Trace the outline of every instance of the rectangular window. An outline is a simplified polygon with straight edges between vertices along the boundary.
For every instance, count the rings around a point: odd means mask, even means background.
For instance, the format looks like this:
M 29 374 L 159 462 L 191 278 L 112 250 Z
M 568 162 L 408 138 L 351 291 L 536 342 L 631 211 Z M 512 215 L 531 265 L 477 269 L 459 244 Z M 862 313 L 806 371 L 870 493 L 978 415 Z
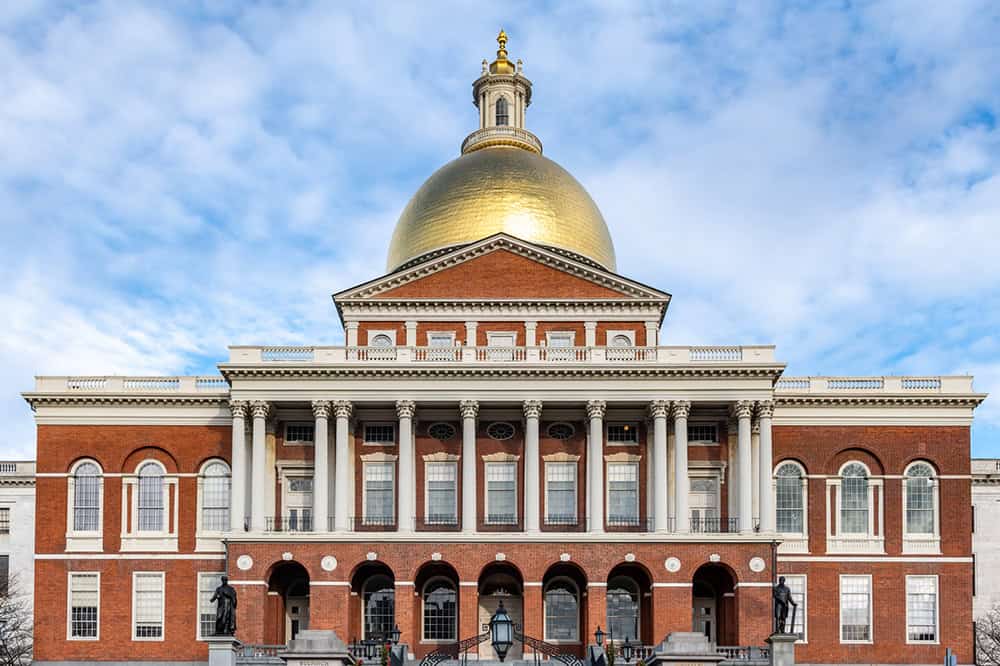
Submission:
M 868 643 L 872 641 L 871 625 L 872 611 L 872 601 L 871 588 L 872 580 L 870 575 L 840 575 L 840 638 L 842 643 Z
M 69 593 L 69 638 L 81 640 L 97 639 L 99 624 L 100 574 L 96 573 L 70 573 L 68 585 Z
M 454 333 L 448 332 L 428 332 L 428 346 L 433 347 L 449 347 L 454 346 Z
M 547 346 L 555 348 L 568 348 L 574 346 L 574 332 L 561 332 L 551 331 L 547 333 Z
M 784 574 L 786 580 L 786 584 L 791 591 L 793 600 L 797 605 L 794 609 L 795 616 L 794 621 L 794 626 L 792 626 L 792 616 L 793 608 L 789 609 L 787 630 L 798 635 L 801 641 L 807 641 L 806 629 L 807 609 L 807 595 L 806 591 L 807 583 L 806 575 Z
M 440 525 L 457 525 L 457 465 L 453 462 L 428 462 L 425 467 L 426 477 L 426 523 Z
M 366 445 L 373 445 L 386 446 L 395 444 L 395 429 L 393 424 L 366 424 L 364 427 L 364 441 Z
M 9 586 L 9 563 L 10 555 L 0 555 L 0 595 L 7 595 Z
M 638 444 L 638 428 L 636 424 L 632 423 L 620 423 L 616 424 L 608 424 L 607 433 L 608 444 Z
M 218 602 L 211 602 L 215 590 L 221 583 L 221 578 L 225 573 L 198 573 L 198 636 L 199 640 L 215 635 L 216 606 Z
M 145 573 L 135 572 L 133 576 L 133 640 L 163 640 L 164 606 L 164 574 L 160 572 L 154 573 Z
M 517 525 L 517 501 L 516 486 L 517 464 L 513 462 L 487 463 L 485 471 L 486 481 L 486 523 L 494 525 Z
M 388 526 L 394 524 L 394 463 L 385 462 L 383 463 L 365 463 L 364 468 L 364 508 L 363 521 L 365 525 Z
M 936 643 L 938 639 L 938 576 L 906 576 L 907 612 L 907 643 Z
M 576 486 L 577 465 L 573 462 L 550 462 L 545 465 L 546 473 L 546 494 L 545 498 L 546 508 L 545 519 L 547 525 L 567 525 L 571 526 L 577 524 L 577 509 Z
M 10 534 L 10 507 L 2 507 L 0 510 L 0 534 Z
M 638 481 L 638 465 L 634 463 L 609 463 L 607 468 L 608 488 L 608 526 L 638 526 L 639 522 Z
M 697 423 L 688 425 L 688 439 L 689 443 L 718 443 L 718 437 L 717 426 L 714 424 L 701 424 Z
M 285 429 L 285 444 L 311 444 L 314 440 L 314 425 L 306 423 L 288 423 Z
M 287 486 L 285 498 L 285 505 L 287 517 L 283 524 L 276 525 L 275 529 L 292 532 L 313 530 L 312 519 L 314 481 L 312 477 L 304 476 L 291 476 L 286 478 Z

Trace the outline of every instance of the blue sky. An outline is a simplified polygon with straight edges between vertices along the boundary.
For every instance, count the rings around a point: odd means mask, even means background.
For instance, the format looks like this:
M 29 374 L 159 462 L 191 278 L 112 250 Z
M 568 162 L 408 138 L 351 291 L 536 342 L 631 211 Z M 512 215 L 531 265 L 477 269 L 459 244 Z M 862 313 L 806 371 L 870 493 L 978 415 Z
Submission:
M 535 88 L 527 119 L 547 152 L 587 186 L 609 222 L 622 272 L 674 294 L 661 341 L 666 344 L 774 343 L 790 374 L 975 374 L 977 390 L 1000 394 L 1000 9 L 985 2 L 687 3 L 451 3 L 80 2 L 8 0 L 0 4 L 0 304 L 7 316 L 0 334 L 0 412 L 8 424 L 0 457 L 32 457 L 35 441 L 30 411 L 19 396 L 37 374 L 212 373 L 231 343 L 340 343 L 343 338 L 329 294 L 380 273 L 393 225 L 408 198 L 433 170 L 456 155 L 462 138 L 477 125 L 469 88 L 502 25 Z M 1000 457 L 1000 398 L 978 409 L 972 453 Z

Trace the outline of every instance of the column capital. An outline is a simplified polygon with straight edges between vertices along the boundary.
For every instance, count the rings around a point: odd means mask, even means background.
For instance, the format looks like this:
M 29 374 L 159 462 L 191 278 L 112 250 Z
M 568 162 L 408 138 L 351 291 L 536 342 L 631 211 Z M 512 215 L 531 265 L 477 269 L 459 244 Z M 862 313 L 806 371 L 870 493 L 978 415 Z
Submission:
M 670 409 L 671 404 L 670 401 L 664 400 L 653 400 L 648 407 L 648 415 L 653 419 L 662 418 L 666 418 Z
M 594 321 L 586 321 L 585 320 L 584 325 L 585 330 L 596 330 L 598 322 Z
M 246 418 L 248 411 L 248 405 L 246 401 L 238 400 L 231 400 L 229 403 L 230 410 L 233 418 Z
M 754 403 L 748 400 L 741 400 L 731 404 L 731 414 L 738 419 L 749 418 L 752 416 Z
M 689 417 L 691 406 L 691 401 L 681 400 L 672 402 L 672 414 L 674 419 L 687 418 Z
M 250 410 L 254 418 L 267 418 L 271 410 L 271 404 L 265 401 L 254 401 L 250 403 Z
M 542 411 L 543 403 L 538 400 L 526 400 L 523 404 L 523 413 L 526 418 L 540 418 Z
M 353 411 L 352 402 L 342 400 L 333 402 L 333 411 L 337 419 L 338 418 L 350 418 Z
M 360 325 L 360 321 L 345 321 L 344 324 L 345 331 L 348 330 L 357 330 Z
M 462 418 L 477 418 L 479 411 L 479 403 L 474 400 L 464 400 L 459 402 L 459 408 Z
M 606 401 L 602 400 L 591 400 L 587 402 L 586 409 L 589 418 L 593 419 L 596 418 L 603 418 L 606 412 Z
M 329 418 L 331 411 L 331 402 L 324 400 L 314 400 L 311 404 L 313 414 L 315 418 Z
M 769 419 L 773 417 L 774 403 L 772 400 L 757 401 L 757 412 L 758 418 L 767 418 Z
M 415 402 L 411 400 L 400 400 L 396 402 L 396 413 L 398 418 L 411 418 L 414 416 L 416 407 Z

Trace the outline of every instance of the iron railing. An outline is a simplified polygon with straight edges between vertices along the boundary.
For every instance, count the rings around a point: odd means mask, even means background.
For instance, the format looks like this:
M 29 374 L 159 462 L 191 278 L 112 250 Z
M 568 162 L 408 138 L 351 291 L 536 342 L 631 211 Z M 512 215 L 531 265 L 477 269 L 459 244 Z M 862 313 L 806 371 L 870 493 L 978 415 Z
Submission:
M 361 532 L 368 531 L 396 531 L 397 525 L 395 516 L 363 516 L 361 517 L 353 517 L 350 519 L 353 530 Z
M 740 522 L 738 517 L 719 518 L 717 517 L 708 517 L 692 515 L 690 519 L 690 528 L 692 533 L 721 534 L 738 533 L 740 530 Z
M 462 527 L 457 515 L 437 514 L 432 514 L 422 517 L 417 517 L 414 522 L 416 531 L 456 531 Z
M 620 531 L 651 532 L 654 528 L 654 521 L 650 518 L 642 518 L 638 516 L 616 515 L 609 515 L 606 519 L 606 526 L 609 531 Z
M 269 532 L 313 532 L 313 521 L 311 516 L 293 515 L 291 516 L 275 516 L 266 518 L 265 529 Z

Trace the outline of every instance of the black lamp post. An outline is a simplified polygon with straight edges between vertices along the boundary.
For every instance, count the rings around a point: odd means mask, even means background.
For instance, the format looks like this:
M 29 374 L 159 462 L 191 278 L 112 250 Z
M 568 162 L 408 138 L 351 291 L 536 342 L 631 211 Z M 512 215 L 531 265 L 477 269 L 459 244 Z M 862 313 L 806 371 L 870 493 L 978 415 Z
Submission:
M 628 635 L 625 641 L 621 647 L 621 654 L 623 659 L 626 663 L 631 661 L 633 654 L 633 646 L 630 642 Z
M 602 646 L 604 641 L 605 633 L 601 629 L 600 625 L 598 625 L 594 635 L 596 646 Z
M 401 632 L 397 623 L 389 633 L 389 637 L 390 641 L 393 645 L 397 645 L 399 643 Z
M 492 617 L 489 624 L 492 646 L 501 662 L 503 662 L 513 642 L 513 622 L 505 609 L 501 600 L 496 611 Z

